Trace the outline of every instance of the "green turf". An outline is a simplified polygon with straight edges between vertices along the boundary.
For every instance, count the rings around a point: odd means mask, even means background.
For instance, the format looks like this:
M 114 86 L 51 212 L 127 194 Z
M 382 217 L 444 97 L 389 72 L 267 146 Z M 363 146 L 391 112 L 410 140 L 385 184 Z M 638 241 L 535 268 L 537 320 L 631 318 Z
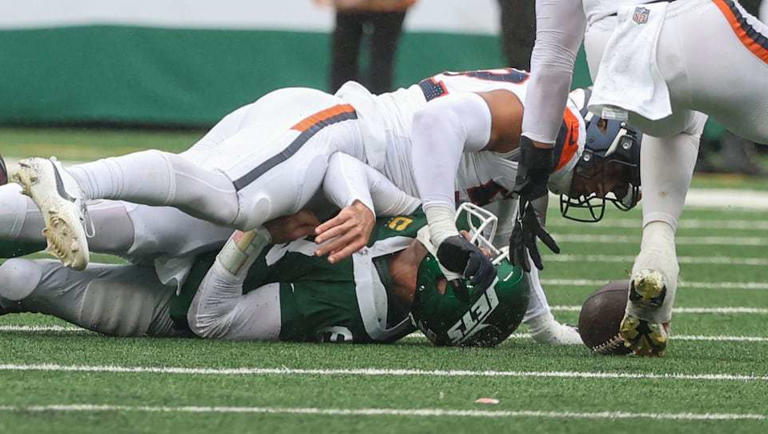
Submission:
M 764 398 L 768 389 L 767 380 L 635 379 L 546 378 L 533 376 L 491 377 L 316 375 L 193 375 L 189 374 L 26 371 L 0 369 L 0 432 L 29 433 L 143 432 L 152 433 L 271 432 L 284 433 L 315 432 L 512 432 L 553 433 L 636 432 L 640 433 L 767 432 L 768 421 L 613 420 L 528 417 L 509 418 L 381 415 L 377 416 L 150 412 L 135 411 L 35 412 L 2 410 L 3 406 L 73 405 L 78 404 L 160 407 L 217 406 L 341 409 L 427 409 L 508 411 L 694 413 L 768 414 Z M 194 339 L 116 339 L 89 332 L 4 330 L 0 332 L 0 364 L 43 364 L 139 367 L 350 369 L 357 368 L 539 372 L 606 372 L 636 374 L 714 374 L 768 376 L 768 342 L 714 342 L 674 339 L 664 359 L 595 356 L 585 347 L 554 347 L 537 344 L 527 338 L 514 338 L 493 349 L 434 348 L 422 337 L 409 337 L 394 345 L 353 345 L 213 342 Z M 1 129 L 0 150 L 6 156 L 57 154 L 64 159 L 81 160 L 111 155 L 151 146 L 176 152 L 201 136 L 200 132 L 137 132 Z M 764 246 L 740 246 L 737 239 L 768 238 L 763 213 L 743 210 L 688 209 L 679 236 L 693 240 L 707 236 L 732 237 L 727 245 L 679 244 L 678 255 L 705 258 L 716 256 L 768 259 Z M 676 313 L 672 331 L 678 335 L 767 337 L 765 313 L 721 314 Z M 707 289 L 680 287 L 677 307 L 768 307 L 768 289 Z M 632 261 L 609 262 L 557 261 L 547 254 L 542 278 L 606 281 L 627 278 Z M 554 236 L 583 235 L 631 236 L 639 240 L 640 211 L 625 213 L 610 210 L 604 224 L 586 225 L 567 222 L 553 214 L 549 223 Z M 768 282 L 765 265 L 681 264 L 681 279 L 691 282 Z M 595 243 L 562 241 L 563 254 L 634 256 L 638 243 Z M 578 306 L 598 286 L 588 285 L 546 285 L 551 305 Z M 0 327 L 65 325 L 61 320 L 34 314 L 0 316 Z M 768 183 L 758 180 L 734 184 L 730 178 L 706 178 L 695 186 L 768 189 Z M 741 222 L 741 229 L 685 227 L 685 222 Z M 559 310 L 554 312 L 558 320 L 575 323 L 579 313 Z M 498 406 L 474 404 L 480 396 L 500 399 Z M 94 255 L 93 261 L 116 261 L 111 257 Z

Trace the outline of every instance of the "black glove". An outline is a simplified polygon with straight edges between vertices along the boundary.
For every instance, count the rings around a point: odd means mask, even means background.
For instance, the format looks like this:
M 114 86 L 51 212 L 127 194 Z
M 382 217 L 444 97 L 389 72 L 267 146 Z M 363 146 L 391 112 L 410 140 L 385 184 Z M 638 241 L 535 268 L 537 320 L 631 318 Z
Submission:
M 552 148 L 546 149 L 534 147 L 532 140 L 522 135 L 520 144 L 521 154 L 513 192 L 523 198 L 527 201 L 531 201 L 548 193 L 547 184 L 549 176 L 554 169 L 554 152 Z M 525 209 L 522 206 L 520 210 Z
M 485 256 L 479 248 L 460 235 L 456 235 L 446 238 L 439 246 L 437 252 L 437 259 L 444 267 L 450 271 L 461 274 L 466 278 L 479 290 L 483 291 L 491 285 L 496 277 L 496 269 L 489 258 Z
M 525 208 L 519 208 L 515 224 L 509 240 L 509 246 L 510 262 L 514 265 L 522 267 L 525 272 L 530 272 L 530 265 L 527 258 L 529 253 L 534 264 L 539 270 L 543 269 L 542 259 L 537 247 L 536 240 L 538 237 L 553 253 L 560 253 L 559 247 L 555 241 L 541 226 L 532 203 L 528 202 L 524 203 L 522 196 L 520 202 L 520 206 Z

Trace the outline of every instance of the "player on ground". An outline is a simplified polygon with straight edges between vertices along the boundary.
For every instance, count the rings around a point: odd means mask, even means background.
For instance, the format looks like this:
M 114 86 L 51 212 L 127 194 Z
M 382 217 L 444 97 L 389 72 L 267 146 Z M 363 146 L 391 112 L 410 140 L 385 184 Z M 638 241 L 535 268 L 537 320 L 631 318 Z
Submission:
M 65 247 L 78 229 L 77 244 L 84 244 L 83 231 L 74 223 L 77 207 L 60 196 L 56 187 L 56 174 L 75 191 L 81 188 L 85 198 L 101 197 L 118 198 L 153 204 L 173 204 L 191 214 L 218 221 L 222 213 L 253 215 L 246 209 L 251 205 L 271 216 L 296 210 L 310 194 L 316 175 L 327 163 L 325 152 L 340 147 L 357 158 L 361 158 L 357 139 L 363 137 L 365 159 L 407 193 L 429 198 L 431 189 L 443 190 L 452 185 L 451 202 L 468 200 L 482 205 L 504 198 L 514 186 L 516 163 L 514 159 L 528 74 L 520 71 L 506 69 L 441 74 L 392 93 L 375 96 L 356 83 L 347 83 L 337 94 L 346 104 L 343 115 L 333 114 L 335 109 L 319 117 L 310 117 L 290 127 L 290 122 L 271 122 L 275 111 L 282 113 L 281 119 L 291 113 L 289 102 L 297 104 L 304 99 L 322 103 L 339 102 L 329 95 L 306 89 L 287 89 L 275 92 L 229 115 L 187 152 L 178 155 L 149 151 L 78 166 L 67 172 L 44 160 L 34 160 L 24 176 L 28 191 L 42 191 L 37 203 L 60 206 L 70 218 L 59 220 L 46 213 L 49 240 L 53 246 Z M 442 246 L 442 262 L 475 281 L 488 283 L 488 262 L 478 250 L 446 228 L 453 224 L 443 220 L 447 203 L 439 201 L 426 209 L 436 225 L 443 228 L 432 234 L 433 244 Z M 567 194 L 574 167 L 582 154 L 585 140 L 584 125 L 577 106 L 564 111 L 559 158 L 552 184 L 554 190 Z M 318 254 L 330 254 L 330 260 L 337 260 L 364 243 L 366 234 L 341 234 L 334 222 L 320 228 L 319 241 L 332 240 L 318 249 Z M 58 249 L 69 263 L 81 265 L 88 259 L 81 247 L 77 252 L 63 248 Z M 549 314 L 542 292 L 540 318 L 547 318 L 538 329 L 551 331 L 556 324 Z M 443 166 L 423 187 L 416 185 L 416 167 L 423 167 L 425 174 Z M 237 166 L 238 174 L 251 167 L 234 185 L 222 173 L 229 172 L 228 163 Z M 275 155 L 274 143 L 291 141 L 286 153 Z M 457 167 L 445 166 L 445 157 L 458 158 Z M 433 164 L 424 158 L 425 154 L 440 155 Z M 268 156 L 260 168 L 252 168 L 254 161 Z M 504 154 L 493 152 L 461 152 L 462 148 L 468 151 L 511 151 Z M 447 132 L 448 136 L 435 136 L 427 131 Z M 303 183 L 301 177 L 307 173 L 312 181 Z M 243 159 L 232 157 L 238 152 L 247 156 Z M 295 156 L 278 163 L 295 150 Z M 258 174 L 255 184 L 246 183 Z M 511 218 L 515 210 L 503 212 Z M 316 125 L 301 133 L 309 124 Z
M 39 312 L 53 315 L 94 331 L 117 336 L 190 336 L 192 331 L 203 337 L 237 340 L 352 342 L 392 342 L 412 332 L 416 323 L 432 342 L 441 345 L 495 345 L 505 339 L 519 324 L 526 309 L 529 291 L 526 277 L 519 268 L 513 268 L 503 259 L 497 260 L 498 278 L 488 291 L 472 291 L 464 278 L 447 282 L 437 261 L 415 237 L 420 229 L 425 245 L 430 246 L 422 212 L 418 208 L 414 213 L 377 220 L 371 245 L 350 258 L 333 264 L 313 255 L 316 244 L 305 239 L 289 242 L 297 233 L 285 229 L 304 225 L 305 216 L 294 215 L 269 223 L 245 244 L 241 232 L 234 236 L 218 256 L 211 254 L 199 255 L 193 269 L 178 295 L 175 287 L 162 285 L 147 266 L 91 264 L 85 271 L 75 271 L 49 260 L 11 259 L 1 266 L 0 313 Z M 460 215 L 473 217 L 476 228 L 474 241 L 491 245 L 481 235 L 494 231 L 495 219 L 482 209 L 463 208 Z M 234 276 L 226 270 L 240 268 Z
M 750 15 L 734 0 L 688 0 L 666 1 L 630 0 L 538 0 L 537 5 L 537 43 L 532 56 L 533 73 L 523 125 L 521 180 L 517 187 L 523 204 L 543 194 L 551 168 L 552 150 L 570 83 L 575 57 L 583 39 L 595 88 L 591 109 L 605 118 L 627 119 L 647 134 L 642 149 L 642 182 L 645 196 L 642 245 L 633 268 L 626 316 L 622 323 L 622 335 L 635 353 L 643 355 L 662 355 L 666 347 L 679 270 L 675 250 L 674 237 L 695 162 L 706 112 L 736 134 L 761 143 L 768 141 L 768 28 Z

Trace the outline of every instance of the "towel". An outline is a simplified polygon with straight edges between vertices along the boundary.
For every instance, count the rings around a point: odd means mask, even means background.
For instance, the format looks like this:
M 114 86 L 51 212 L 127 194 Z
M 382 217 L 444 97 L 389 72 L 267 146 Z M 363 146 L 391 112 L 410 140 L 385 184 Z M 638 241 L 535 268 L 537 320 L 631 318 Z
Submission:
M 630 111 L 652 120 L 662 119 L 672 114 L 671 103 L 668 88 L 658 68 L 657 61 L 657 43 L 669 3 L 660 2 L 635 6 L 623 6 L 618 9 L 617 18 L 618 23 L 604 50 L 589 106 L 589 110 L 598 116 L 609 119 L 626 120 Z

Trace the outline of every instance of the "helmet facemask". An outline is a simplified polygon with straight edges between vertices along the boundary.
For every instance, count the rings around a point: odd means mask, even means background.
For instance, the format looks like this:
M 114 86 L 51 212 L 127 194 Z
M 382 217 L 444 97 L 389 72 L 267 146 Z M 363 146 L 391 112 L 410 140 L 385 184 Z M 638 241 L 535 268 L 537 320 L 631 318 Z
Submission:
M 620 210 L 627 211 L 633 208 L 641 198 L 640 181 L 640 154 L 641 134 L 622 122 L 601 119 L 588 112 L 585 117 L 587 124 L 587 138 L 584 150 L 573 170 L 569 193 L 560 195 L 560 207 L 562 215 L 569 219 L 582 222 L 599 222 L 604 215 L 606 202 L 611 202 Z

